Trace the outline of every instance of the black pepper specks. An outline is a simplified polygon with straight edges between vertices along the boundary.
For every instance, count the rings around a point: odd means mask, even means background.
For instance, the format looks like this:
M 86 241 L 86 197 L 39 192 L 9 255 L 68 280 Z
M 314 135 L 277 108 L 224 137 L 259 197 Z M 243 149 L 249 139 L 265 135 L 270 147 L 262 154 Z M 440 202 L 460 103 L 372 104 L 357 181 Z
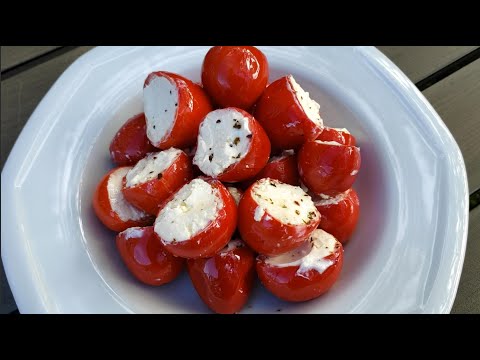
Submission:
M 237 129 L 241 129 L 242 127 L 240 123 L 237 119 L 233 119 L 235 123 L 234 122 L 233 128 Z
M 157 176 L 157 180 L 158 178 L 160 180 L 163 176 L 160 172 Z
M 155 127 L 157 126 L 153 125 L 153 129 L 157 128 Z
M 167 112 L 169 110 L 165 109 L 164 111 Z
M 295 204 L 298 206 L 300 206 L 300 203 L 299 202 L 295 200 L 294 203 Z
M 216 120 L 217 125 L 219 123 L 221 123 L 221 119 L 220 119 Z
M 270 185 L 274 187 L 276 187 L 276 184 L 272 182 L 270 182 Z
M 295 213 L 298 215 L 300 215 L 300 211 L 299 210 L 295 210 Z
M 240 138 L 238 137 L 236 137 L 233 142 L 234 145 L 238 145 L 239 141 L 240 143 Z
M 169 90 L 171 96 L 172 92 L 170 89 L 170 92 Z
M 175 107 L 179 106 L 178 105 L 178 103 L 175 103 Z
M 314 211 L 310 211 L 307 216 L 309 220 L 313 220 L 311 219 L 315 218 L 316 215 Z
M 253 135 L 251 134 L 246 135 L 247 138 L 252 138 Z
M 209 160 L 211 163 L 214 155 L 213 154 L 213 153 L 209 155 Z

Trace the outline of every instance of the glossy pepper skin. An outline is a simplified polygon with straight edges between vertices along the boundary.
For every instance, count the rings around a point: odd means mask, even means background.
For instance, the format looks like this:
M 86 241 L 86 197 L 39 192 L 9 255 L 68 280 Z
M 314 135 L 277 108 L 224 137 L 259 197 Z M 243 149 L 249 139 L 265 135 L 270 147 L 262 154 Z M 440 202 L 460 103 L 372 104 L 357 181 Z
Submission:
M 245 305 L 250 295 L 253 283 L 255 271 L 255 260 L 253 251 L 244 245 L 240 245 L 221 252 L 210 258 L 204 259 L 189 259 L 187 262 L 187 268 L 192 282 L 198 294 L 204 303 L 212 310 L 218 313 L 225 314 L 229 314 L 237 312 Z M 238 244 L 243 244 L 239 240 Z
M 322 131 L 324 125 L 318 125 L 311 120 L 298 102 L 290 81 L 290 76 L 285 76 L 271 83 L 264 92 L 256 104 L 254 115 L 268 134 L 272 147 L 275 151 L 279 150 L 298 149 L 307 141 L 315 140 Z
M 266 255 L 277 255 L 289 251 L 302 244 L 308 237 L 318 226 L 320 222 L 320 215 L 317 210 L 311 220 L 307 223 L 303 223 L 298 225 L 286 224 L 272 217 L 266 210 L 260 219 L 256 218 L 256 210 L 259 205 L 255 200 L 252 194 L 252 189 L 255 184 L 253 184 L 245 192 L 239 204 L 238 213 L 238 229 L 243 240 L 256 252 Z
M 185 260 L 174 256 L 166 250 L 154 235 L 153 226 L 143 227 L 131 228 L 118 234 L 116 238 L 116 245 L 123 262 L 135 278 L 146 284 L 154 286 L 159 286 L 171 282 L 180 274 L 184 267 Z
M 167 250 L 176 256 L 187 258 L 205 258 L 213 256 L 227 244 L 231 238 L 236 228 L 237 222 L 237 206 L 233 197 L 225 186 L 219 180 L 208 178 L 203 179 L 210 184 L 213 188 L 217 189 L 224 206 L 217 213 L 216 218 L 212 221 L 202 230 L 189 239 L 184 241 L 170 242 L 165 241 L 155 232 L 156 236 L 164 245 Z M 173 195 L 163 203 L 166 205 L 175 196 Z
M 174 73 L 163 71 L 158 71 L 149 74 L 146 79 L 144 84 L 144 88 L 156 77 L 164 77 L 176 85 L 178 92 L 178 103 L 176 107 L 176 113 L 173 125 L 171 131 L 162 139 L 158 142 L 152 144 L 157 148 L 165 150 L 171 147 L 180 148 L 180 149 L 190 147 L 195 145 L 200 123 L 206 114 L 213 110 L 210 99 L 201 86 L 180 75 Z
M 140 113 L 127 120 L 117 132 L 111 142 L 109 148 L 111 159 L 117 166 L 131 166 L 136 164 L 140 160 L 145 157 L 148 153 L 158 151 L 149 141 L 146 134 L 146 122 L 144 113 Z
M 342 145 L 352 146 L 356 146 L 356 138 L 352 134 L 348 132 L 343 129 L 339 129 L 327 127 L 324 127 L 322 132 L 320 134 L 316 139 L 317 140 L 328 142 L 330 141 L 334 141 Z
M 284 183 L 289 184 L 295 186 L 299 186 L 299 179 L 296 156 L 295 154 L 288 154 L 271 158 L 267 164 L 263 168 L 260 172 L 251 179 L 241 183 L 241 187 L 245 189 L 249 187 L 253 183 L 257 180 L 264 178 L 276 179 Z
M 124 185 L 122 190 L 125 197 L 130 203 L 138 208 L 143 210 L 149 214 L 156 216 L 162 203 L 171 195 L 193 178 L 193 171 L 191 161 L 187 154 L 182 151 L 168 168 L 162 173 L 155 178 L 143 183 L 128 187 L 126 185 L 126 180 L 124 180 Z
M 315 141 L 305 142 L 298 154 L 298 168 L 301 181 L 307 186 L 309 190 L 316 194 L 322 194 L 333 195 L 347 190 L 351 188 L 356 179 L 361 163 L 360 149 L 354 146 L 336 145 Z
M 233 110 L 237 111 L 243 115 L 248 119 L 248 125 L 251 132 L 251 142 L 246 155 L 241 160 L 227 168 L 223 173 L 219 174 L 216 178 L 221 181 L 230 183 L 239 182 L 252 177 L 259 173 L 267 163 L 269 159 L 271 149 L 270 142 L 267 135 L 264 130 L 251 114 L 237 108 L 230 108 Z
M 343 264 L 343 247 L 337 240 L 337 244 L 334 253 L 324 259 L 334 262 L 324 272 L 320 273 L 314 269 L 309 270 L 306 274 L 298 274 L 299 266 L 279 267 L 269 264 L 265 260 L 268 258 L 260 254 L 256 261 L 256 268 L 258 276 L 263 285 L 274 295 L 283 300 L 293 302 L 300 302 L 310 300 L 318 297 L 326 292 L 332 287 L 339 277 Z
M 110 171 L 102 178 L 97 187 L 93 196 L 93 206 L 95 213 L 99 219 L 105 226 L 111 230 L 118 232 L 124 231 L 128 228 L 136 226 L 151 226 L 155 219 L 155 217 L 145 213 L 141 218 L 135 220 L 131 219 L 127 220 L 122 220 L 116 211 L 113 210 L 110 200 L 107 187 L 110 176 L 118 171 L 126 172 L 132 167 L 118 167 Z M 120 187 L 117 191 L 121 191 Z
M 358 195 L 353 188 L 340 195 L 341 199 L 337 202 L 331 203 L 327 201 L 314 201 L 314 203 L 321 215 L 321 221 L 319 227 L 332 235 L 344 245 L 348 242 L 355 229 L 358 222 L 360 211 L 360 204 Z
M 237 107 L 247 111 L 251 108 L 266 88 L 269 74 L 269 68 L 267 59 L 263 53 L 258 49 L 252 46 L 215 46 L 209 50 L 204 59 L 202 66 L 202 83 L 205 89 L 218 107 Z

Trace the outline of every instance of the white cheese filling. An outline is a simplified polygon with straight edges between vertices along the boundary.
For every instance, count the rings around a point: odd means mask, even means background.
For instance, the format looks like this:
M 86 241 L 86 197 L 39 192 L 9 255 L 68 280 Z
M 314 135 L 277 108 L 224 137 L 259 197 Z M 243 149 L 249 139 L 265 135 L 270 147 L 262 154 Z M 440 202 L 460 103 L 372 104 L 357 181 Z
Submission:
M 343 132 L 349 134 L 351 133 L 345 128 L 334 128 L 332 129 L 336 130 L 340 132 Z
M 238 206 L 242 196 L 241 192 L 235 187 L 227 187 L 228 190 L 233 197 L 237 206 Z
M 217 189 L 213 188 L 210 184 L 201 179 L 197 178 L 182 187 L 159 213 L 156 219 L 154 227 L 155 232 L 161 237 L 163 241 L 169 243 L 185 241 L 190 239 L 207 227 L 209 223 L 215 220 L 218 215 L 219 210 L 224 206 L 223 202 Z
M 307 241 L 299 247 L 286 253 L 277 256 L 269 257 L 264 261 L 271 266 L 282 267 L 298 266 L 297 275 L 307 278 L 306 273 L 310 270 L 315 270 L 321 274 L 329 267 L 335 263 L 331 260 L 326 258 L 335 252 L 336 247 L 340 246 L 335 237 L 321 229 L 315 230 Z
M 130 228 L 129 228 L 120 233 L 119 235 L 124 235 L 124 239 L 127 240 L 131 238 L 139 238 L 143 236 L 144 232 L 144 228 L 140 227 L 132 227 Z
M 148 182 L 153 179 L 161 177 L 161 174 L 170 167 L 180 154 L 182 151 L 171 147 L 170 149 L 163 151 L 149 154 L 135 165 L 126 175 L 126 186 L 131 187 Z
M 258 222 L 259 221 L 260 221 L 265 213 L 265 211 L 260 205 L 255 209 L 254 216 L 254 220 Z
M 281 154 L 276 156 L 274 156 L 270 158 L 269 163 L 271 163 L 285 159 L 287 157 L 291 156 L 295 154 L 294 150 L 290 149 L 288 150 L 283 150 Z
M 308 193 L 310 191 L 303 182 L 300 181 L 300 186 L 302 190 L 306 193 Z
M 299 84 L 297 83 L 292 75 L 288 75 L 288 82 L 291 87 L 292 92 L 293 91 L 298 104 L 300 105 L 309 119 L 319 127 L 323 127 L 323 121 L 319 114 L 320 106 L 315 100 L 311 99 L 309 93 L 303 90 Z
M 148 216 L 146 213 L 130 204 L 127 201 L 124 197 L 122 191 L 123 183 L 123 179 L 128 172 L 132 167 L 121 167 L 115 171 L 109 176 L 107 184 L 107 189 L 110 205 L 113 211 L 117 213 L 118 217 L 123 221 L 134 220 L 139 220 Z
M 218 109 L 209 113 L 202 122 L 199 129 L 199 133 L 197 141 L 197 150 L 194 157 L 193 162 L 204 174 L 214 177 L 221 174 L 232 165 L 242 160 L 246 155 L 250 146 L 252 134 L 249 128 L 248 118 L 243 115 L 238 111 L 230 109 Z
M 340 146 L 344 146 L 344 145 L 339 143 L 335 141 L 327 141 L 315 140 L 316 143 L 331 145 Z
M 233 240 L 231 240 L 218 254 L 222 257 L 226 256 L 233 250 L 237 248 L 243 247 L 245 246 L 244 244 L 241 240 L 237 239 Z M 237 255 L 234 256 L 238 259 L 240 259 L 241 258 Z
M 153 145 L 157 145 L 165 139 L 170 133 L 175 123 L 179 100 L 179 95 L 177 87 L 175 83 L 167 77 L 154 75 L 151 79 L 150 83 L 143 88 L 144 111 L 146 119 L 147 129 L 147 136 Z
M 327 196 L 329 195 L 320 194 L 319 197 L 322 200 L 315 200 L 314 202 L 316 206 L 322 206 L 335 205 L 346 199 L 351 191 L 351 189 L 348 189 L 348 190 L 333 197 Z
M 252 197 L 258 205 L 253 216 L 255 221 L 260 221 L 265 213 L 285 224 L 296 225 L 307 224 L 318 219 L 319 214 L 310 196 L 299 187 L 283 183 L 279 181 L 268 178 L 264 178 L 256 182 L 252 189 Z

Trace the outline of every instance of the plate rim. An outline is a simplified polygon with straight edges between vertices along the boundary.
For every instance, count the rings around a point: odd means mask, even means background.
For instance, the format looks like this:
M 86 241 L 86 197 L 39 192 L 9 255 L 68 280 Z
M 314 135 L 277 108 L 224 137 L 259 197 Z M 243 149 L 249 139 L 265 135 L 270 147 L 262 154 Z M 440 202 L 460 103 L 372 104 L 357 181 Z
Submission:
M 35 281 L 35 275 L 28 266 L 21 271 L 13 268 L 19 264 L 18 259 L 24 262 L 27 256 L 32 256 L 25 241 L 20 241 L 22 234 L 21 230 L 18 226 L 13 212 L 9 212 L 7 207 L 9 203 L 15 203 L 14 180 L 19 170 L 14 164 L 14 160 L 23 159 L 28 155 L 29 147 L 25 144 L 31 144 L 36 133 L 48 120 L 39 114 L 50 111 L 45 106 L 50 99 L 57 97 L 58 88 L 68 85 L 76 72 L 84 68 L 90 70 L 93 64 L 89 60 L 102 51 L 101 46 L 88 51 L 75 60 L 57 79 L 33 111 L 15 142 L 2 170 L 1 211 L 1 236 L 3 240 L 1 244 L 2 260 L 4 265 L 5 273 L 20 312 L 48 312 L 48 306 L 41 291 Z M 465 255 L 468 233 L 468 219 L 469 215 L 468 202 L 469 195 L 467 174 L 464 160 L 459 147 L 453 136 L 433 107 L 407 76 L 387 57 L 375 47 L 363 47 L 352 47 L 373 65 L 396 90 L 402 88 L 407 95 L 408 106 L 414 110 L 418 118 L 427 119 L 446 143 L 451 156 L 445 157 L 443 161 L 451 162 L 454 157 L 458 161 L 454 164 L 460 167 L 461 176 L 454 176 L 455 186 L 463 194 L 465 206 L 456 208 L 458 215 L 463 221 L 457 235 L 456 243 L 459 248 L 458 260 L 452 270 L 454 274 L 452 290 L 445 299 L 444 305 L 441 309 L 441 313 L 449 313 L 455 299 L 462 271 Z M 424 109 L 422 116 L 418 112 L 417 107 Z M 427 305 L 423 312 L 431 312 Z M 439 286 L 436 282 L 432 287 Z M 12 260 L 16 259 L 15 265 Z M 14 244 L 13 239 L 17 239 Z

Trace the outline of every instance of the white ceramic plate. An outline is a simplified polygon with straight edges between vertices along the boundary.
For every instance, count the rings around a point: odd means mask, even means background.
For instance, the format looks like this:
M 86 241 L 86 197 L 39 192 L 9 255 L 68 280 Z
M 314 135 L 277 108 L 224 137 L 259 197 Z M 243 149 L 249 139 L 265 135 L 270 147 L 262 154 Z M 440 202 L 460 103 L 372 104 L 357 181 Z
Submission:
M 362 156 L 362 168 L 355 186 L 361 201 L 361 217 L 355 234 L 346 248 L 344 266 L 340 279 L 328 294 L 310 302 L 291 304 L 280 301 L 268 293 L 258 283 L 243 313 L 270 313 L 282 308 L 282 313 L 446 313 L 450 311 L 459 281 L 465 252 L 468 218 L 468 193 L 465 166 L 457 144 L 439 117 L 422 95 L 401 71 L 376 49 L 368 47 L 260 47 L 268 57 L 271 70 L 270 81 L 291 72 L 300 84 L 321 104 L 322 116 L 328 125 L 346 127 L 357 137 Z M 186 274 L 172 283 L 157 289 L 143 285 L 127 273 L 114 247 L 114 234 L 103 227 L 92 212 L 91 200 L 94 189 L 100 179 L 112 166 L 109 160 L 108 145 L 117 130 L 126 119 L 142 110 L 142 84 L 147 74 L 154 70 L 172 70 L 199 82 L 201 64 L 208 47 L 126 48 L 95 48 L 77 60 L 56 82 L 34 112 L 19 137 L 2 172 L 1 203 L 1 235 L 2 257 L 9 283 L 21 313 L 191 313 L 208 311 L 195 292 Z

